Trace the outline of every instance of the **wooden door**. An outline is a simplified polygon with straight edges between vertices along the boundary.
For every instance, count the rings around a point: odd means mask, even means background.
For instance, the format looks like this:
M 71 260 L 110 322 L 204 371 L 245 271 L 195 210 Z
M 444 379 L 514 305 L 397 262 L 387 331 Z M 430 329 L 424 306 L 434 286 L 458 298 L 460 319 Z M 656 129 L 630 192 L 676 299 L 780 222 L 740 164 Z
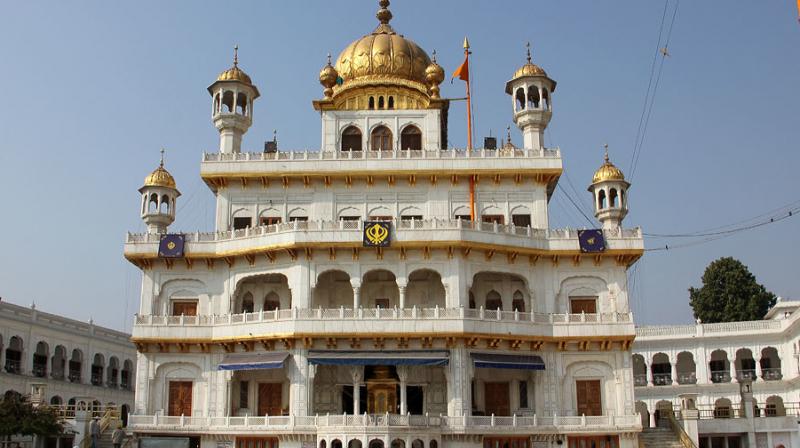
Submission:
M 596 298 L 574 298 L 570 300 L 570 312 L 573 314 L 579 314 L 583 313 L 590 314 L 596 314 Z
M 282 415 L 282 383 L 259 383 L 258 392 L 258 415 L 261 416 L 267 415 L 272 416 L 277 416 Z
M 602 415 L 601 390 L 601 384 L 600 380 L 578 380 L 576 383 L 576 388 L 577 410 L 578 415 L 595 416 Z
M 486 415 L 506 416 L 510 415 L 509 382 L 487 382 L 484 389 L 485 395 L 485 399 Z
M 191 416 L 192 408 L 192 389 L 193 383 L 190 381 L 169 381 L 168 406 L 168 415 L 173 416 Z
M 197 301 L 181 301 L 179 302 L 173 302 L 173 310 L 172 315 L 177 316 L 183 315 L 188 316 L 197 316 Z

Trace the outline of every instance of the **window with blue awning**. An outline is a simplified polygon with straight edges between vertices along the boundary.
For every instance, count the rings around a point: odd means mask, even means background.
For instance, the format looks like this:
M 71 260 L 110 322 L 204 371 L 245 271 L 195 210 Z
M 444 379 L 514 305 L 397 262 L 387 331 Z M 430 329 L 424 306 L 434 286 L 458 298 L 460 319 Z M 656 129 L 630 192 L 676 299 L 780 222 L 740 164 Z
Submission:
M 398 366 L 402 365 L 417 366 L 447 366 L 449 361 L 449 352 L 445 350 L 380 350 L 376 351 L 362 350 L 309 350 L 308 355 L 308 360 L 311 364 L 322 365 L 389 365 Z
M 284 368 L 285 360 L 289 357 L 289 352 L 273 352 L 255 353 L 250 352 L 246 353 L 231 353 L 226 355 L 218 365 L 218 370 L 247 370 L 274 369 Z
M 541 357 L 537 355 L 522 355 L 494 353 L 471 353 L 471 357 L 476 368 L 494 368 L 507 369 L 530 370 L 545 370 L 545 366 Z

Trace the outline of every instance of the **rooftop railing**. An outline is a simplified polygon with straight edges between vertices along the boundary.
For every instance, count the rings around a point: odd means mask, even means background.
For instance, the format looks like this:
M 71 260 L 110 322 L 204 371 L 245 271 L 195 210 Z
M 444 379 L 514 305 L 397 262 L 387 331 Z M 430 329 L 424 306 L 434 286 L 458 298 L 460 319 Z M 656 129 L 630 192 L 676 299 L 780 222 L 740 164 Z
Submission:
M 538 229 L 528 226 L 524 227 L 487 222 L 481 222 L 458 219 L 447 219 L 433 218 L 422 220 L 397 220 L 393 228 L 393 234 L 402 231 L 427 230 L 460 230 L 513 235 L 536 239 L 577 239 L 579 229 Z M 226 230 L 214 232 L 201 232 L 185 233 L 185 242 L 210 242 L 259 237 L 264 235 L 298 231 L 351 231 L 355 234 L 363 229 L 363 221 L 350 221 L 342 220 L 336 221 L 317 220 L 313 221 L 296 221 L 235 230 Z M 642 235 L 640 227 L 630 229 L 603 229 L 604 235 L 607 239 L 641 239 Z M 127 233 L 126 243 L 144 243 L 160 241 L 161 234 L 151 233 Z
M 202 158 L 203 162 L 275 161 L 301 160 L 362 160 L 366 159 L 375 160 L 385 159 L 389 160 L 406 159 L 429 159 L 510 158 L 561 158 L 560 149 L 556 147 L 537 150 L 531 149 L 476 149 L 471 151 L 462 149 L 434 150 L 353 151 L 317 151 L 309 149 L 272 152 L 255 152 L 233 153 L 205 152 Z
M 633 323 L 632 313 L 562 314 L 476 309 L 454 308 L 361 308 L 355 309 L 342 307 L 329 309 L 319 308 L 311 308 L 301 309 L 297 308 L 255 312 L 251 313 L 187 316 L 135 315 L 134 325 L 147 326 L 205 326 L 243 324 L 278 321 L 306 321 L 351 319 L 356 320 L 375 319 L 398 320 L 432 320 L 459 319 L 510 322 L 528 322 L 544 324 L 607 323 Z
M 759 332 L 773 330 L 780 330 L 784 321 L 778 320 L 761 320 L 757 321 L 751 321 L 722 323 L 687 325 L 665 326 L 650 326 L 637 328 L 637 337 L 680 336 L 693 336 L 707 334 L 712 334 L 747 331 Z

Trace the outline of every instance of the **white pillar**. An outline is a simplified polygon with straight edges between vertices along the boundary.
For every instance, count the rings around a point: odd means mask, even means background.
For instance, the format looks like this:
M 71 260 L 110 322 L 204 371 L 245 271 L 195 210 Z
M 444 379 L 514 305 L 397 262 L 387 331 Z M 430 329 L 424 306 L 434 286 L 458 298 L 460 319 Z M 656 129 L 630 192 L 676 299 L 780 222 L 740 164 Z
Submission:
M 406 286 L 400 286 L 398 287 L 399 291 L 399 308 L 401 309 L 405 308 L 406 302 Z
M 400 383 L 400 414 L 405 416 L 408 412 L 407 407 L 407 386 L 408 370 L 407 366 L 397 366 L 397 372 Z
M 652 364 L 648 361 L 646 361 L 646 369 L 647 385 L 649 386 L 653 386 L 654 384 L 653 377 L 653 373 L 651 368 Z
M 353 286 L 353 306 L 354 310 L 359 308 L 360 306 L 360 286 Z
M 364 370 L 363 366 L 351 366 L 351 374 L 353 385 L 353 411 L 354 415 L 360 414 L 360 388 L 362 380 L 363 380 Z
M 465 347 L 451 349 L 450 361 L 446 369 L 444 370 L 447 381 L 448 403 L 448 415 L 453 416 L 469 416 L 471 411 L 471 391 L 472 369 L 471 360 Z
M 677 357 L 671 365 L 671 378 L 673 386 L 678 384 L 677 360 Z

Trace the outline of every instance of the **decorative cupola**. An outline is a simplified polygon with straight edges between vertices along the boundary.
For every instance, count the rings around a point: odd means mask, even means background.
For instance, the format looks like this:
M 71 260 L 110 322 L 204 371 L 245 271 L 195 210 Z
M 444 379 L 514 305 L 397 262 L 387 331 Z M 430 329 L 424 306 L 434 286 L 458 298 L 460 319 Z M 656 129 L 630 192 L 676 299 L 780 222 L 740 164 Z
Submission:
M 233 66 L 220 74 L 217 79 L 208 89 L 213 99 L 212 119 L 220 134 L 220 153 L 237 153 L 241 151 L 241 142 L 243 134 L 248 130 L 252 123 L 253 102 L 261 95 L 249 76 L 238 66 L 238 45 L 234 49 Z
M 160 166 L 146 177 L 143 186 L 138 190 L 142 194 L 141 211 L 141 217 L 147 226 L 147 232 L 161 234 L 166 233 L 168 227 L 175 219 L 176 200 L 180 195 L 173 177 L 164 167 L 164 152 L 162 148 Z
M 431 98 L 437 99 L 440 98 L 440 89 L 439 85 L 443 82 L 445 76 L 444 69 L 436 62 L 436 52 L 435 49 L 432 53 L 432 59 L 431 64 L 425 69 L 425 78 L 428 85 Z
M 544 131 L 549 123 L 552 113 L 552 93 L 555 89 L 557 83 L 550 78 L 542 68 L 532 63 L 531 58 L 530 43 L 527 43 L 527 62 L 515 72 L 511 80 L 506 83 L 505 92 L 512 96 L 514 118 L 514 123 L 523 131 L 523 148 L 538 150 L 544 148 Z
M 593 195 L 593 200 L 596 218 L 600 221 L 604 229 L 614 229 L 620 227 L 628 211 L 627 192 L 630 185 L 626 180 L 622 171 L 609 161 L 608 145 L 604 145 L 605 149 L 604 163 L 600 166 L 594 174 L 591 185 L 588 189 Z
M 331 56 L 330 52 L 327 56 L 327 64 L 320 70 L 319 79 L 320 83 L 324 88 L 323 93 L 326 100 L 331 98 L 333 94 L 333 87 L 336 85 L 339 78 L 338 73 L 335 68 L 331 64 Z

